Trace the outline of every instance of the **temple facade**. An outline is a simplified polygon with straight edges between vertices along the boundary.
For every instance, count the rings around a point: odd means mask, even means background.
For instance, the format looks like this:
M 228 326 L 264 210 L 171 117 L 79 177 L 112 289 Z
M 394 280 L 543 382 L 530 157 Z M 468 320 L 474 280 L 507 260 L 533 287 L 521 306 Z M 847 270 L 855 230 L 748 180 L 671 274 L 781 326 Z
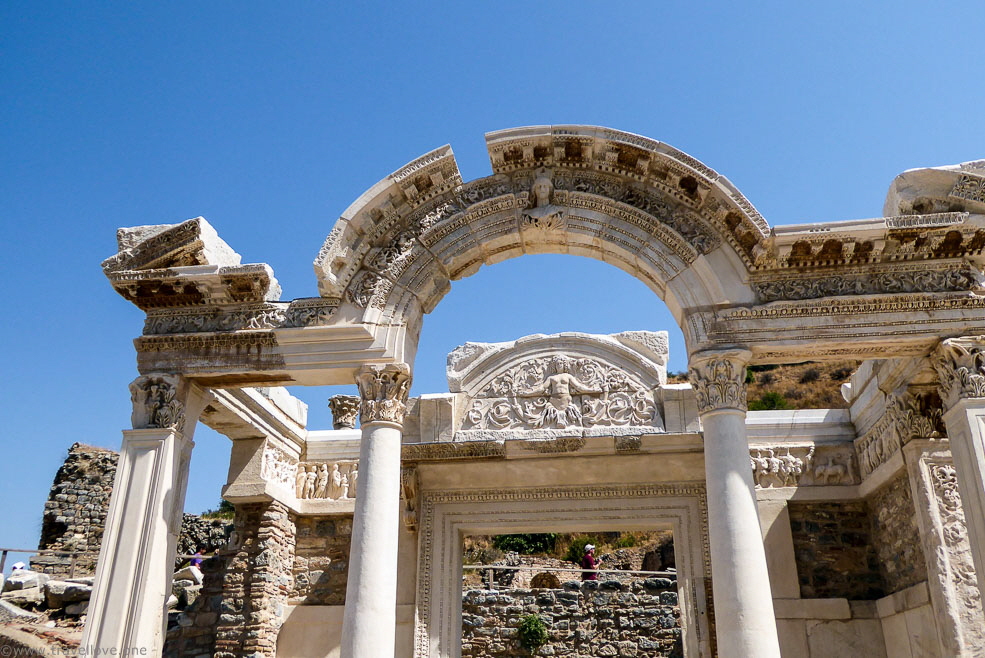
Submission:
M 588 126 L 537 126 L 487 134 L 493 175 L 463 183 L 450 146 L 425 154 L 371 187 L 335 223 L 314 262 L 320 297 L 284 301 L 269 265 L 245 265 L 202 217 L 177 224 L 119 229 L 119 252 L 102 264 L 114 289 L 147 313 L 143 332 L 135 341 L 139 375 L 129 387 L 134 411 L 124 439 L 83 646 L 164 648 L 164 611 L 196 422 L 201 421 L 233 440 L 225 497 L 237 507 L 237 531 L 206 583 L 215 609 L 192 609 L 168 650 L 230 656 L 456 657 L 462 654 L 462 537 L 472 534 L 670 529 L 674 531 L 683 652 L 688 656 L 981 656 L 985 573 L 985 300 L 981 291 L 985 233 L 985 161 L 904 172 L 892 182 L 881 218 L 773 228 L 724 176 L 666 144 L 618 131 Z M 667 304 L 686 338 L 689 384 L 666 383 L 667 334 L 639 329 L 605 336 L 569 333 L 491 344 L 467 343 L 448 356 L 449 392 L 408 398 L 420 326 L 455 281 L 487 265 L 529 253 L 570 253 L 602 259 L 636 276 Z M 747 365 L 846 359 L 863 362 L 843 391 L 849 410 L 746 412 Z M 358 396 L 332 398 L 335 429 L 307 429 L 305 407 L 282 386 L 355 384 Z

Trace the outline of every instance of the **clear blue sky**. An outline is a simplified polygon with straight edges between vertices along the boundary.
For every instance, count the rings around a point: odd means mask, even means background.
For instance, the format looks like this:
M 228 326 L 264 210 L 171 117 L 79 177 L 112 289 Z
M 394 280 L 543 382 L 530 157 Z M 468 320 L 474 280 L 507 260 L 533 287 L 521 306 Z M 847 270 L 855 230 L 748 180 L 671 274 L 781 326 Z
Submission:
M 74 440 L 118 449 L 131 412 L 127 385 L 136 374 L 132 339 L 142 331 L 142 313 L 112 292 L 98 265 L 114 252 L 116 227 L 175 222 L 203 214 L 246 261 L 272 265 L 288 299 L 318 294 L 311 263 L 338 215 L 369 186 L 423 152 L 451 142 L 466 180 L 490 173 L 482 135 L 488 131 L 530 124 L 577 123 L 605 125 L 662 140 L 698 158 L 730 178 L 773 225 L 879 216 L 889 181 L 903 169 L 985 158 L 985 85 L 981 72 L 985 2 L 689 3 L 376 3 L 48 3 L 5 1 L 0 6 L 0 211 L 4 228 L 3 278 L 9 299 L 3 323 L 3 445 L 0 454 L 0 498 L 5 506 L 0 545 L 36 546 L 43 504 L 55 472 Z M 459 282 L 425 323 L 413 393 L 444 391 L 444 354 L 465 340 L 506 340 L 534 332 L 671 329 L 674 370 L 684 369 L 681 340 L 661 301 L 625 273 L 592 260 L 544 256 L 508 261 Z M 186 508 L 194 513 L 216 504 L 228 461 L 229 441 L 205 429 L 199 429 Z M 298 390 L 311 406 L 312 427 L 329 425 L 325 401 L 333 390 Z

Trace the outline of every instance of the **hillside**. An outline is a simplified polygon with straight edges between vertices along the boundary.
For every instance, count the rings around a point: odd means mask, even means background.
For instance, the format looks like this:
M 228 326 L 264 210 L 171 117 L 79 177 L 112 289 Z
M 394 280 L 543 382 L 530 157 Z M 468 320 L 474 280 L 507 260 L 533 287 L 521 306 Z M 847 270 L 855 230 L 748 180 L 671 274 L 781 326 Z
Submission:
M 750 410 L 785 409 L 846 408 L 848 404 L 841 395 L 840 389 L 859 365 L 858 361 L 837 361 L 823 363 L 811 362 L 788 365 L 767 365 L 751 366 L 747 372 L 747 397 Z M 668 373 L 668 383 L 686 383 L 686 373 Z

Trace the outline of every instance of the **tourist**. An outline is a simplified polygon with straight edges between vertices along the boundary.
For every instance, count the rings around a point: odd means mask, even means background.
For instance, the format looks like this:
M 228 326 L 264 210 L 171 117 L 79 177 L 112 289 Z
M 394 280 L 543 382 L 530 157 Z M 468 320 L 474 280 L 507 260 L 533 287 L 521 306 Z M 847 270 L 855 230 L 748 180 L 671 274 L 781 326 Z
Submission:
M 203 557 L 204 549 L 202 548 L 198 548 L 195 553 L 193 558 L 190 561 L 189 565 L 193 567 L 200 567 L 201 563 L 203 562 L 204 556 Z
M 581 568 L 595 570 L 600 562 L 595 559 L 595 546 L 591 544 L 586 544 L 584 548 L 585 553 L 581 563 Z M 598 575 L 597 571 L 589 572 L 585 570 L 582 574 L 582 580 L 598 580 Z

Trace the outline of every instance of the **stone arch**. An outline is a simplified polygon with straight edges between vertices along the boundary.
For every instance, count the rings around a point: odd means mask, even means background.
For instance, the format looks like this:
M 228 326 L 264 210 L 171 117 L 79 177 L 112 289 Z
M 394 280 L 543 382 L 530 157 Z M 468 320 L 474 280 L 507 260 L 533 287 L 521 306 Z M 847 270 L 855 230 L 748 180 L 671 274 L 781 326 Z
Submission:
M 691 310 L 752 303 L 756 298 L 748 273 L 766 250 L 770 230 L 764 219 L 728 180 L 693 158 L 658 141 L 610 129 L 585 126 L 537 126 L 490 133 L 485 136 L 494 174 L 464 184 L 449 145 L 418 158 L 373 186 L 345 211 L 324 243 L 315 263 L 321 296 L 340 298 L 342 316 L 383 328 L 403 328 L 409 354 L 413 352 L 423 315 L 431 311 L 450 288 L 450 282 L 474 274 L 481 266 L 532 253 L 566 253 L 591 257 L 615 265 L 639 279 L 665 301 L 689 339 L 686 317 Z

